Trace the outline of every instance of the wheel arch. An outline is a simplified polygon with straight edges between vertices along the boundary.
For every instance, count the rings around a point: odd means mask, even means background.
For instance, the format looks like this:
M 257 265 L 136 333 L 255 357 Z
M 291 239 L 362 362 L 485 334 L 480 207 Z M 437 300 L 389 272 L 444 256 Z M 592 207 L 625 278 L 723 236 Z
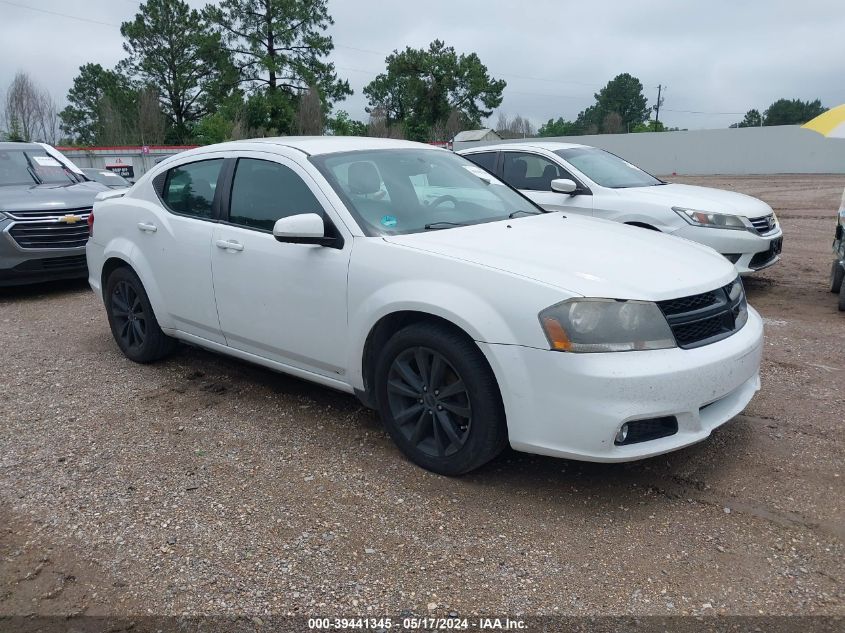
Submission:
M 361 373 L 363 380 L 363 389 L 356 389 L 355 393 L 361 402 L 370 408 L 375 408 L 375 396 L 374 392 L 375 372 L 379 350 L 395 333 L 412 324 L 423 322 L 436 323 L 457 333 L 475 345 L 477 341 L 467 330 L 448 318 L 433 313 L 417 309 L 403 309 L 391 312 L 380 317 L 371 327 L 365 340 L 361 356 Z M 483 351 L 479 350 L 495 379 L 499 387 L 499 382 L 496 374 Z
M 105 302 L 105 286 L 109 275 L 119 267 L 126 267 L 133 271 L 140 279 L 161 328 L 167 330 L 171 330 L 175 328 L 170 320 L 168 312 L 164 309 L 165 305 L 149 264 L 145 256 L 136 249 L 128 249 L 126 244 L 116 243 L 107 248 L 104 254 L 104 261 L 101 272 L 101 286 Z M 126 255 L 127 250 L 134 251 L 131 258 Z

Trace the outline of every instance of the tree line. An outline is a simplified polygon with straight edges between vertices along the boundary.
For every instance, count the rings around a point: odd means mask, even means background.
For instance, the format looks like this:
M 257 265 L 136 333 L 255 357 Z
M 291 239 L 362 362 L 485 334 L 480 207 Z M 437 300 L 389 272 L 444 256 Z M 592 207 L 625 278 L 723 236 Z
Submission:
M 427 48 L 396 50 L 385 59 L 385 70 L 365 86 L 367 122 L 355 120 L 336 106 L 354 92 L 328 59 L 335 46 L 327 29 L 334 23 L 325 0 L 220 0 L 198 11 L 182 0 L 145 0 L 134 17 L 120 26 L 125 56 L 113 69 L 92 61 L 80 67 L 66 98 L 68 105 L 59 111 L 51 96 L 25 73 L 18 73 L 6 93 L 2 110 L 6 138 L 75 145 L 202 144 L 252 137 L 294 134 L 368 135 L 426 141 L 448 141 L 460 130 L 477 128 L 501 105 L 506 81 L 492 77 L 476 53 L 464 54 L 436 39 Z M 573 120 L 551 119 L 537 129 L 525 117 L 500 114 L 495 127 L 504 138 L 631 132 L 667 131 L 661 122 L 653 118 L 640 80 L 626 72 L 610 80 L 594 97 L 596 101 Z M 804 122 L 823 109 L 819 101 L 781 100 L 761 114 L 752 109 L 736 127 Z

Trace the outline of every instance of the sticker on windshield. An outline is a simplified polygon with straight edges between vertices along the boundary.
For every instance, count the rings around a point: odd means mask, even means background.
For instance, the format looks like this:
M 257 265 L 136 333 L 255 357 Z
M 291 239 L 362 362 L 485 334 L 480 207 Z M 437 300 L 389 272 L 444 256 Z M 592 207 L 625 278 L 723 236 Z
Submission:
M 61 167 L 62 165 L 55 159 L 49 156 L 32 156 L 33 160 L 41 167 Z
M 398 222 L 397 218 L 390 215 L 386 215 L 381 218 L 381 224 L 386 227 L 391 228 L 397 226 Z

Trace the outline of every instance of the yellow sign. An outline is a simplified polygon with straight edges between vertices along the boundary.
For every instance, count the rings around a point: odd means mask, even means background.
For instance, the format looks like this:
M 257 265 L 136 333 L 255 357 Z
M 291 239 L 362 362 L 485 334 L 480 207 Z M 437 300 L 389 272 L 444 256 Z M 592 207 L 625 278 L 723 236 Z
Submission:
M 58 218 L 58 222 L 61 222 L 67 224 L 74 224 L 81 221 L 82 219 L 79 215 L 69 214 Z

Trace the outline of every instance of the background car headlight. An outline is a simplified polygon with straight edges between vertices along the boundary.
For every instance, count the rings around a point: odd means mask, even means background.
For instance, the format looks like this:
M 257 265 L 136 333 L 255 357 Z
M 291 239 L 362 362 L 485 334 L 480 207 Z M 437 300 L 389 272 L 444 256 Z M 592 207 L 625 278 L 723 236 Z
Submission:
M 589 352 L 611 352 L 660 349 L 676 347 L 676 342 L 667 321 L 655 303 L 640 301 L 619 301 L 611 299 L 575 299 L 556 304 L 542 311 L 539 315 L 540 322 L 552 350 L 584 353 Z
M 691 225 L 705 227 L 738 230 L 746 230 L 747 226 L 743 219 L 739 216 L 727 214 L 716 213 L 684 208 L 678 207 L 671 207 L 676 213 Z

